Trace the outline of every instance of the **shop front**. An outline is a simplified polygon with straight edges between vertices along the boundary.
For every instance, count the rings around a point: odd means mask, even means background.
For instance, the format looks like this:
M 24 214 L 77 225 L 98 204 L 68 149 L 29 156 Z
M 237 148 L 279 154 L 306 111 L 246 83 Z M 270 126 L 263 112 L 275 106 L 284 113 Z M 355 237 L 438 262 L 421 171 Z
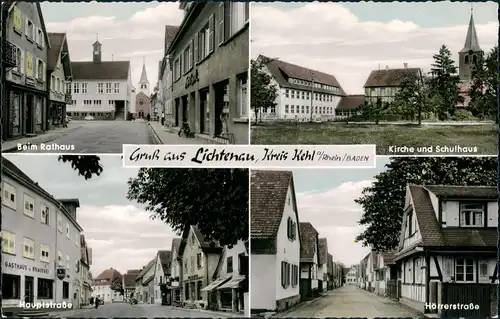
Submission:
M 10 309 L 20 308 L 23 302 L 33 302 L 37 300 L 49 302 L 54 300 L 54 282 L 53 271 L 48 263 L 38 262 L 24 258 L 20 258 L 9 254 L 2 253 L 2 308 L 4 313 L 8 313 Z

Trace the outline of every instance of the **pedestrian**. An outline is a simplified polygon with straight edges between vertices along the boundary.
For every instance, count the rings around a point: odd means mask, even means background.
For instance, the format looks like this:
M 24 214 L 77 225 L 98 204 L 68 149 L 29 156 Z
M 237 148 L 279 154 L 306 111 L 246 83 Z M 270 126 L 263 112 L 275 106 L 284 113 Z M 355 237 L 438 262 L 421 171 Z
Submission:
M 164 112 L 162 112 L 161 117 L 161 124 L 163 127 L 165 120 L 165 116 Z
M 100 301 L 98 297 L 96 295 L 95 300 L 95 309 L 98 309 L 99 303 Z
M 151 117 L 150 116 L 149 112 L 147 115 L 147 121 L 149 122 Z

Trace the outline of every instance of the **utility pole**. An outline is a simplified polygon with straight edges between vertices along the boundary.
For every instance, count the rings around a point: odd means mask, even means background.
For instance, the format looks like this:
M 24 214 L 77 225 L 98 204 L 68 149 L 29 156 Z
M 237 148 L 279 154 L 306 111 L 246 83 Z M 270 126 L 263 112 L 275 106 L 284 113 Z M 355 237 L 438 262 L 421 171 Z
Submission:
M 311 69 L 310 73 L 311 81 L 311 103 L 310 118 L 310 122 L 314 121 L 313 120 L 313 110 L 314 92 L 314 73 Z

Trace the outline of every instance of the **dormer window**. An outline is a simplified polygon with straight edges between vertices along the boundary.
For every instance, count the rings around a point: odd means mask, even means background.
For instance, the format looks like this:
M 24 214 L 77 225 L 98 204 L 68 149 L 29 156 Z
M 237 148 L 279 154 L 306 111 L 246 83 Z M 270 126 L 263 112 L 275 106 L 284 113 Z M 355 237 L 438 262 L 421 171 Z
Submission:
M 460 206 L 460 227 L 482 227 L 484 224 L 484 217 L 485 209 L 484 204 L 480 203 L 461 203 Z

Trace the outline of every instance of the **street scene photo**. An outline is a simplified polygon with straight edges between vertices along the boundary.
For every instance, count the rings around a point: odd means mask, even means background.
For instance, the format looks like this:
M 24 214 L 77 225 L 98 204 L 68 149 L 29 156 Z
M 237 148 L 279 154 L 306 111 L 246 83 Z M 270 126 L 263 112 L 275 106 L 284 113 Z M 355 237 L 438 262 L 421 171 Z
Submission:
M 498 18 L 496 13 L 498 6 L 495 2 L 474 3 L 441 1 L 437 2 L 347 3 L 257 3 L 252 5 L 251 56 L 251 144 L 375 144 L 379 155 L 497 155 Z
M 5 31 L 6 52 L 2 76 L 6 92 L 2 102 L 2 148 L 4 152 L 57 153 L 121 153 L 123 144 L 249 144 L 247 77 L 249 53 L 249 3 L 178 3 L 106 3 L 2 2 L 2 10 L 9 13 L 2 26 Z
M 8 154 L 2 157 L 2 293 L 1 297 L 2 315 L 20 317 L 201 317 L 208 318 L 243 317 L 249 309 L 249 217 L 248 204 L 249 174 L 247 169 L 147 169 L 123 168 L 121 156 L 31 155 Z M 41 309 L 28 309 L 28 305 L 40 305 Z M 46 172 L 58 172 L 50 175 Z
M 250 192 L 251 290 L 251 314 L 265 318 L 274 317 L 345 318 L 349 317 L 448 318 L 489 318 L 497 316 L 497 220 L 498 210 L 496 184 L 497 159 L 486 157 L 389 157 L 377 159 L 376 169 L 315 170 L 301 169 L 290 171 L 252 170 Z M 467 306 L 444 309 L 443 305 L 459 305 Z

